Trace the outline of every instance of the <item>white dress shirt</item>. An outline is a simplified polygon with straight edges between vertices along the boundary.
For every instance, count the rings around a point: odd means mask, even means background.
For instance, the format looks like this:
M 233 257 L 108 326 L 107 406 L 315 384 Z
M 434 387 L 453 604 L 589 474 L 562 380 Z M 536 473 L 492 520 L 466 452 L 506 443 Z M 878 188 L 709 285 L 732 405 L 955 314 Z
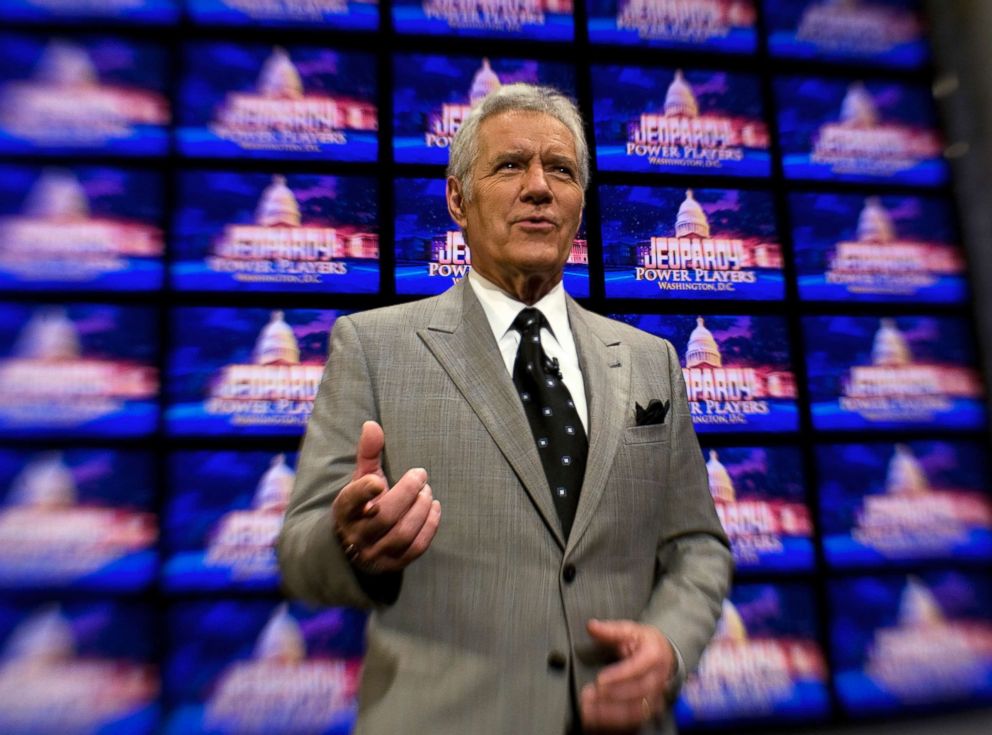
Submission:
M 577 352 L 567 313 L 564 289 L 560 281 L 546 295 L 532 306 L 542 312 L 551 328 L 541 327 L 541 344 L 548 357 L 558 360 L 562 378 L 570 393 L 579 417 L 588 436 L 588 411 L 583 378 L 579 365 Z M 506 368 L 511 377 L 521 337 L 520 333 L 512 327 L 512 323 L 521 310 L 527 306 L 514 298 L 474 270 L 470 270 L 468 276 L 469 284 L 481 304 L 498 345 Z

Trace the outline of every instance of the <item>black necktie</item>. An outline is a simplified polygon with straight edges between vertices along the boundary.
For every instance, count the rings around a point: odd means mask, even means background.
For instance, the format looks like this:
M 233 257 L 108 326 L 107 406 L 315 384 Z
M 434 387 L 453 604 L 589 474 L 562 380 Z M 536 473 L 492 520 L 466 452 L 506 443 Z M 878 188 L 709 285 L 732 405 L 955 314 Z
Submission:
M 518 391 L 534 437 L 565 538 L 569 535 L 575 514 L 585 470 L 588 447 L 586 434 L 568 389 L 563 381 L 556 361 L 549 360 L 541 345 L 540 329 L 548 326 L 544 315 L 537 309 L 525 308 L 518 315 L 511 326 L 522 335 L 513 370 L 513 381 Z

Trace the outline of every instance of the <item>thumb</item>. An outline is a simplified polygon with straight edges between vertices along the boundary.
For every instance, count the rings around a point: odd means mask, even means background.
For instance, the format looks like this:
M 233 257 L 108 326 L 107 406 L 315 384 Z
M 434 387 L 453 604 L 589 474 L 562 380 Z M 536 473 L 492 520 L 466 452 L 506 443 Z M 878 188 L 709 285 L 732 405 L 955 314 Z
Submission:
M 629 641 L 634 634 L 635 625 L 631 621 L 621 620 L 606 620 L 590 619 L 587 623 L 587 630 L 592 638 L 603 644 L 612 646 L 616 648 Z
M 381 474 L 381 456 L 384 446 L 384 431 L 376 421 L 366 421 L 362 426 L 361 434 L 358 443 L 356 455 L 356 464 L 352 479 L 357 479 L 368 474 Z

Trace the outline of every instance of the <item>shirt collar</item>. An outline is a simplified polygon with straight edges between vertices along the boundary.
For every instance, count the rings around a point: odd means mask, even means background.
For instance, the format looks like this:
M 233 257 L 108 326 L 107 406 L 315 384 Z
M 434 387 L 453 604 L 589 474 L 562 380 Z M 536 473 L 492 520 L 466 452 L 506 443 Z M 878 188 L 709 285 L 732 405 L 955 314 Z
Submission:
M 474 270 L 470 270 L 468 275 L 469 283 L 482 306 L 497 341 L 501 339 L 512 326 L 514 320 L 518 314 L 526 305 L 511 296 Z M 559 281 L 552 289 L 532 306 L 543 313 L 551 329 L 552 335 L 560 342 L 561 336 L 569 332 L 569 324 L 563 283 Z

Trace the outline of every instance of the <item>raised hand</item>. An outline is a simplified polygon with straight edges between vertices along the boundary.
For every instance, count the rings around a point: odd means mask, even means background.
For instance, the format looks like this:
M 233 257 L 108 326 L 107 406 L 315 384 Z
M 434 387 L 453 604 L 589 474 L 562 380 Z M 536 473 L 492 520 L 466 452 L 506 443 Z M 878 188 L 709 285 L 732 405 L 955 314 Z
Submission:
M 390 489 L 380 463 L 385 440 L 381 426 L 372 420 L 363 424 L 357 448 L 355 469 L 351 481 L 338 493 L 331 507 L 334 530 L 350 562 L 361 571 L 374 574 L 401 570 L 425 552 L 433 539 L 439 525 L 441 510 L 440 503 L 433 498 L 426 471 L 422 468 L 409 469 Z

